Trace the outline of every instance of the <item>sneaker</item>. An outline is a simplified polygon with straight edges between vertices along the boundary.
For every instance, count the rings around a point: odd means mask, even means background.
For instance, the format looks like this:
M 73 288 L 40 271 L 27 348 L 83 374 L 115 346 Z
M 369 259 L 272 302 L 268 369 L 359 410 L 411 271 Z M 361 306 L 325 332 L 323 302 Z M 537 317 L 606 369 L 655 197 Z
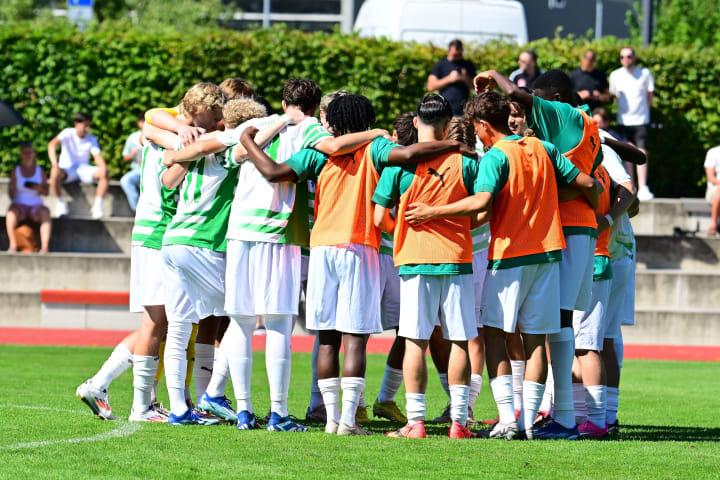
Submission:
M 139 422 L 162 423 L 167 423 L 168 419 L 168 415 L 166 415 L 154 409 L 152 405 L 146 411 L 142 413 L 137 413 L 132 411 L 127 421 L 134 422 Z
M 520 434 L 519 426 L 516 421 L 508 423 L 504 423 L 498 422 L 488 433 L 488 438 L 497 439 L 513 440 L 519 438 Z
M 448 432 L 448 437 L 452 439 L 466 439 L 477 438 L 477 435 L 475 433 L 471 432 L 468 426 L 464 426 L 456 422 L 452 422 L 451 426 Z
M 380 402 L 376 400 L 373 405 L 373 416 L 379 418 L 384 418 L 393 422 L 402 423 L 407 423 L 407 419 L 400 409 L 395 401 Z
M 543 426 L 546 423 L 552 420 L 552 419 L 551 415 L 547 412 L 539 411 L 535 419 L 534 426 L 537 427 Z
M 76 396 L 82 400 L 91 410 L 95 415 L 104 420 L 114 420 L 108 397 L 107 390 L 103 390 L 101 391 L 93 387 L 90 380 L 86 381 L 76 388 Z
M 63 217 L 68 215 L 69 211 L 67 204 L 65 201 L 57 199 L 56 202 L 54 212 L 54 216 L 57 218 Z
M 371 435 L 371 432 L 359 425 L 352 426 L 352 427 L 345 424 L 344 423 L 340 423 L 337 429 L 337 435 L 342 436 L 367 436 Z
M 579 439 L 594 439 L 598 440 L 603 439 L 608 437 L 608 429 L 607 425 L 603 427 L 599 427 L 590 421 L 588 420 L 577 426 L 579 434 Z
M 259 428 L 257 418 L 254 413 L 252 413 L 246 410 L 237 413 L 237 428 L 240 430 L 253 430 Z
M 617 419 L 614 423 L 610 424 L 607 425 L 608 431 L 608 435 L 611 437 L 615 438 L 619 437 L 620 433 L 620 428 L 618 420 Z
M 204 393 L 199 402 L 197 408 L 200 411 L 212 414 L 228 423 L 237 424 L 237 414 L 234 409 L 233 409 L 229 400 L 226 396 L 211 397 Z
M 167 423 L 174 426 L 195 425 L 206 426 L 210 426 L 219 424 L 219 419 L 205 417 L 201 415 L 196 411 L 192 409 L 188 409 L 183 415 L 179 416 L 172 413 L 168 416 Z
M 426 438 L 425 424 L 423 420 L 412 424 L 408 424 L 401 428 L 397 430 L 390 432 L 385 433 L 385 437 L 394 438 L 423 439 Z
M 103 205 L 100 203 L 96 203 L 91 209 L 91 217 L 96 220 L 102 219 L 104 216 L 104 212 Z
M 362 424 L 364 425 L 369 423 L 370 421 L 367 410 L 367 406 L 358 406 L 356 412 L 356 414 L 355 419 L 356 423 Z
M 577 427 L 567 428 L 551 419 L 547 421 L 541 426 L 533 426 L 532 430 L 532 438 L 536 440 L 554 440 L 558 439 L 571 440 L 575 440 L 578 438 L 579 434 Z
M 295 422 L 291 416 L 281 417 L 278 413 L 272 412 L 267 427 L 267 431 L 280 432 L 307 432 L 307 427 Z
M 326 423 L 325 429 L 325 433 L 330 434 L 337 434 L 338 429 L 340 425 L 336 422 L 331 420 Z
M 324 405 L 320 405 L 313 409 L 309 406 L 306 411 L 306 415 L 305 420 L 311 422 L 326 423 L 327 419 L 326 410 Z
M 647 186 L 646 186 L 639 188 L 639 189 L 637 193 L 637 197 L 639 201 L 647 201 L 651 200 L 655 198 L 654 194 L 651 192 Z
M 451 423 L 452 420 L 450 416 L 450 404 L 448 404 L 440 416 L 437 417 L 430 421 L 430 423 L 439 424 L 446 424 Z
M 170 412 L 164 407 L 162 403 L 156 401 L 152 403 L 150 408 L 154 409 L 155 411 L 167 417 L 169 416 Z
M 481 423 L 480 422 L 479 420 L 475 419 L 473 409 L 469 407 L 468 412 L 467 425 L 477 426 Z

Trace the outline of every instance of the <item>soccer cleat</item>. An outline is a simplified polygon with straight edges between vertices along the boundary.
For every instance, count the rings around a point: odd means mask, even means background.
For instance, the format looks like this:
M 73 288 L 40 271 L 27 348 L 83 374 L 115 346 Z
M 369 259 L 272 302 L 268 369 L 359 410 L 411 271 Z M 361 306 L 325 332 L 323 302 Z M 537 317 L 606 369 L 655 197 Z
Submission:
M 441 415 L 433 419 L 430 423 L 437 424 L 446 424 L 451 423 L 452 420 L 450 416 L 450 405 L 449 403 L 443 411 Z
M 136 413 L 132 411 L 127 421 L 134 422 L 166 423 L 168 423 L 168 415 L 167 415 L 157 410 L 156 411 L 152 405 L 149 409 L 142 413 Z
M 618 421 L 617 420 L 613 423 L 607 425 L 608 431 L 608 435 L 613 438 L 615 438 L 619 437 L 620 433 L 620 426 Z
M 326 423 L 325 429 L 325 433 L 330 434 L 336 434 L 340 425 L 336 422 L 331 420 Z
M 272 412 L 268 421 L 267 430 L 277 432 L 307 432 L 307 427 L 295 422 L 291 416 L 281 417 L 278 413 Z
M 169 416 L 170 412 L 164 407 L 162 403 L 156 401 L 152 403 L 150 408 L 154 409 L 155 411 L 167 417 Z
M 76 396 L 84 402 L 91 410 L 95 415 L 104 420 L 114 420 L 109 402 L 108 395 L 106 390 L 101 391 L 93 387 L 90 380 L 86 381 L 76 388 Z
M 499 422 L 488 432 L 487 437 L 493 439 L 499 439 L 512 440 L 520 438 L 520 432 L 519 427 L 516 421 L 513 421 L 509 423 L 503 423 Z
M 368 424 L 370 421 L 367 410 L 367 406 L 358 406 L 356 411 L 355 422 L 361 424 Z
M 324 405 L 318 405 L 315 409 L 311 409 L 309 405 L 308 409 L 307 407 L 305 421 L 311 422 L 326 423 L 327 421 L 326 410 Z
M 579 434 L 577 427 L 568 428 L 563 426 L 555 421 L 551 419 L 540 426 L 534 426 L 531 430 L 532 434 L 531 435 L 533 440 L 556 440 L 560 439 L 565 440 L 575 440 L 578 438 Z
M 102 219 L 104 216 L 104 212 L 103 205 L 100 203 L 94 205 L 91 209 L 91 217 L 96 220 Z
M 598 440 L 607 438 L 609 434 L 608 433 L 608 427 L 606 426 L 602 428 L 595 425 L 595 424 L 588 420 L 578 425 L 577 427 L 579 434 L 579 439 L 594 439 Z
M 238 430 L 252 430 L 260 428 L 258 422 L 257 418 L 254 413 L 252 413 L 246 410 L 237 413 L 237 426 Z
M 368 436 L 372 433 L 359 425 L 352 426 L 345 425 L 344 423 L 340 423 L 337 430 L 337 436 Z
M 401 428 L 397 430 L 390 432 L 385 433 L 385 436 L 392 438 L 397 438 L 420 439 L 426 438 L 426 433 L 424 421 L 420 421 L 412 424 L 408 424 Z
M 468 426 L 464 426 L 456 422 L 452 422 L 451 426 L 448 432 L 448 437 L 452 439 L 468 439 L 477 438 L 477 435 L 470 430 Z
M 69 211 L 67 204 L 63 201 L 61 200 L 57 200 L 55 206 L 54 215 L 56 218 L 60 218 L 68 215 Z
M 380 402 L 376 400 L 373 406 L 373 417 L 384 418 L 393 422 L 402 423 L 407 423 L 407 419 L 400 409 L 395 401 Z
M 200 411 L 211 414 L 229 423 L 237 424 L 237 414 L 234 409 L 233 409 L 229 400 L 226 396 L 215 397 L 211 397 L 204 393 L 199 402 L 197 408 Z
M 167 423 L 174 426 L 194 425 L 207 426 L 211 426 L 219 424 L 219 419 L 206 417 L 199 415 L 194 409 L 189 409 L 182 415 L 178 416 L 172 413 L 168 416 Z

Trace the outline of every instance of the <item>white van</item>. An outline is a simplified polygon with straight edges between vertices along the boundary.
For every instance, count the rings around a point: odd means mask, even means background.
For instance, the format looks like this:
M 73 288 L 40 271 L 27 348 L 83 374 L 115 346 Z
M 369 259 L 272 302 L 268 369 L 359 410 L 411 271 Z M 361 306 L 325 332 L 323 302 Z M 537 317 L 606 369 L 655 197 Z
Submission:
M 512 0 L 366 0 L 359 11 L 354 28 L 362 37 L 387 37 L 393 40 L 404 41 L 429 42 L 439 46 L 445 46 L 455 37 L 467 42 L 483 43 L 495 39 L 501 39 L 521 45 L 527 43 L 528 38 L 525 11 L 521 2 Z

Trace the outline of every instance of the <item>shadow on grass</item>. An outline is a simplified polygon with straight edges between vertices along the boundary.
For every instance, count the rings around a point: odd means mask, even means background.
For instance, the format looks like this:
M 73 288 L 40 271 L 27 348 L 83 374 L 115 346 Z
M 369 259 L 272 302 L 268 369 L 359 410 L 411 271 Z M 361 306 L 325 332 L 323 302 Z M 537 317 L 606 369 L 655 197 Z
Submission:
M 655 442 L 664 441 L 695 442 L 720 442 L 720 428 L 687 427 L 679 426 L 634 425 L 622 424 L 620 438 L 622 440 L 645 441 Z

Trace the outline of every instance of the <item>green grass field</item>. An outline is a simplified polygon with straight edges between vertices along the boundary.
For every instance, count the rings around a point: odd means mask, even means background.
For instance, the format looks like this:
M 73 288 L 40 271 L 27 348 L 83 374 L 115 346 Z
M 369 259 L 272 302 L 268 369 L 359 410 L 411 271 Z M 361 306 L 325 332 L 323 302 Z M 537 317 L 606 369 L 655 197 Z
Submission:
M 720 478 L 719 364 L 715 363 L 691 363 L 627 361 L 623 373 L 620 414 L 622 434 L 618 441 L 542 442 L 509 442 L 493 440 L 449 441 L 445 428 L 431 428 L 431 437 L 424 441 L 405 441 L 384 438 L 381 434 L 394 426 L 385 421 L 374 421 L 369 428 L 378 434 L 366 438 L 326 436 L 319 425 L 312 425 L 309 433 L 282 434 L 263 431 L 240 432 L 230 426 L 173 428 L 165 425 L 130 424 L 125 421 L 105 422 L 96 419 L 74 395 L 74 388 L 94 372 L 109 353 L 109 349 L 89 348 L 16 347 L 0 346 L 0 374 L 3 397 L 0 401 L 0 478 L 240 478 L 286 477 L 291 478 L 442 478 L 491 476 L 495 478 Z M 309 396 L 310 354 L 295 354 L 290 408 L 292 413 L 302 418 Z M 111 404 L 119 418 L 126 418 L 131 402 L 131 373 L 126 373 L 111 386 Z M 269 404 L 262 354 L 255 355 L 254 402 L 257 412 L 265 412 Z M 369 403 L 378 391 L 384 360 L 375 354 L 368 359 L 367 394 Z M 439 412 L 446 401 L 432 369 L 427 408 L 430 416 Z M 494 417 L 495 411 L 486 381 L 475 413 L 478 418 Z

